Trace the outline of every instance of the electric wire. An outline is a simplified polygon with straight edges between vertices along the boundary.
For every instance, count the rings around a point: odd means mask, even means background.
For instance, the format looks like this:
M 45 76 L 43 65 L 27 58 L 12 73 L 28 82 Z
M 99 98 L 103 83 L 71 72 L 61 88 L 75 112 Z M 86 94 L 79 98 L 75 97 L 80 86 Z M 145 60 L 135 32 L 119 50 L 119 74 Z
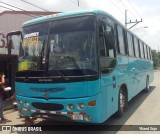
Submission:
M 82 3 L 79 3 L 87 9 L 90 9 L 86 3 L 82 1 L 80 1 Z
M 0 0 L 0 4 L 1 3 L 8 6 L 15 8 L 22 11 L 27 11 L 23 9 L 9 4 L 4 2 L 1 2 Z M 30 13 L 39 17 L 42 17 L 39 15 L 31 13 L 33 12 L 28 11 L 26 12 L 30 12 Z M 32 17 L 33 17 L 33 16 L 32 15 Z
M 19 0 L 21 1 L 28 4 L 33 6 L 44 11 L 49 12 L 49 11 L 45 9 L 34 4 L 24 0 Z
M 124 13 L 121 8 L 118 7 L 113 1 L 114 0 L 111 0 L 111 2 L 120 12 L 120 13 L 124 15 Z M 127 18 L 131 20 L 131 18 L 127 16 Z
M 69 0 L 76 5 L 78 5 L 77 1 L 73 0 Z M 82 6 L 79 4 L 79 8 L 80 6 L 81 8 L 86 9 L 86 8 Z
M 127 0 L 128 2 L 139 17 L 142 18 L 141 15 L 139 13 L 135 8 L 132 3 L 130 2 L 130 0 Z M 146 33 L 149 33 L 145 31 L 145 29 L 144 28 L 142 28 L 142 31 L 143 31 L 144 35 L 146 35 Z M 140 26 L 143 27 L 146 25 L 143 19 L 143 22 L 144 24 L 142 25 L 142 23 L 140 23 Z M 144 26 L 143 26 L 144 25 Z
M 12 11 L 17 11 L 11 8 L 0 5 L 0 7 L 11 10 Z M 33 18 L 37 18 L 36 17 L 31 15 L 25 14 L 23 15 L 29 16 Z M 27 12 L 28 12 L 28 11 L 27 10 Z

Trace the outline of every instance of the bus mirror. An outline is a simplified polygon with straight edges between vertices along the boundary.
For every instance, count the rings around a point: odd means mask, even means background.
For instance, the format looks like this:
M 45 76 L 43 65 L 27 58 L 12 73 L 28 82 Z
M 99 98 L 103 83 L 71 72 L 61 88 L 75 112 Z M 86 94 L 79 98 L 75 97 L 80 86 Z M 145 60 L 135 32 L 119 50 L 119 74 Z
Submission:
M 20 45 L 22 41 L 22 32 L 20 31 L 15 31 L 8 33 L 6 36 L 7 41 L 8 55 L 11 55 L 11 51 L 14 47 L 15 46 L 20 46 Z

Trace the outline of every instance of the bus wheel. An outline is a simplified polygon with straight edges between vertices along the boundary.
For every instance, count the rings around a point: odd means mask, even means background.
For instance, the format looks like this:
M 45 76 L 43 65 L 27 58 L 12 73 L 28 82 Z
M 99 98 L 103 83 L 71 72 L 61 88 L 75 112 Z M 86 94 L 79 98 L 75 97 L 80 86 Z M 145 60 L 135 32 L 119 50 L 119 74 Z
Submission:
M 149 77 L 147 75 L 146 82 L 146 88 L 144 90 L 145 93 L 148 93 L 149 91 L 150 86 L 149 83 Z
M 127 93 L 124 91 L 126 90 L 120 89 L 119 94 L 118 106 L 118 110 L 116 114 L 117 117 L 122 117 L 122 116 L 124 112 L 127 108 L 128 106 Z

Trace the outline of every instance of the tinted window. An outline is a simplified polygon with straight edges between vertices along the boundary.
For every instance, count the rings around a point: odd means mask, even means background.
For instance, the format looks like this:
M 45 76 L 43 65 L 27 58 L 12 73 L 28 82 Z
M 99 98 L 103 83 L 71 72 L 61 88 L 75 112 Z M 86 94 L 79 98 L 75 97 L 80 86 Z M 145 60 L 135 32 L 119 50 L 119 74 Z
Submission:
M 147 54 L 146 45 L 144 43 L 144 51 L 145 59 L 147 59 Z
M 127 33 L 127 37 L 128 45 L 129 54 L 130 56 L 134 56 L 133 48 L 133 44 L 132 35 L 129 33 Z
M 150 58 L 152 61 L 152 51 L 150 47 Z
M 147 52 L 147 57 L 149 61 L 150 59 L 149 48 L 150 47 L 146 46 Z
M 139 41 L 140 50 L 141 56 L 141 58 L 144 58 L 144 54 L 143 45 L 141 41 Z
M 114 46 L 113 30 L 112 29 L 110 26 L 106 25 L 105 36 L 105 41 L 106 49 L 106 53 L 107 57 L 115 57 Z
M 138 42 L 137 38 L 134 37 L 134 41 L 135 51 L 135 56 L 138 57 L 139 57 L 139 49 Z
M 23 43 L 22 47 L 23 55 L 20 56 L 20 61 L 24 62 L 24 61 L 34 64 L 32 66 L 34 65 L 34 70 L 44 69 L 41 61 L 42 57 L 40 54 L 41 53 L 42 53 L 44 59 L 45 57 L 48 36 L 49 27 L 49 23 L 48 22 L 37 24 L 35 25 L 31 25 L 23 28 L 23 31 L 22 31 L 24 39 L 23 38 Z M 30 69 L 32 67 L 28 67 L 31 65 L 28 65 L 26 70 Z M 23 69 L 26 68 L 22 65 L 24 64 L 20 64 Z
M 124 34 L 124 32 L 122 28 L 123 27 L 117 26 L 118 35 L 118 39 L 119 43 L 120 54 L 126 54 L 125 47 Z
M 106 74 L 111 72 L 114 68 L 116 64 L 115 53 L 114 40 L 113 31 L 112 27 L 107 24 L 105 24 L 104 29 L 104 41 L 101 41 L 100 44 L 100 60 L 101 70 L 102 74 Z
M 52 23 L 52 27 L 51 28 L 52 34 L 59 33 L 71 32 L 76 31 L 93 31 L 94 29 L 94 16 L 84 16 L 86 17 L 81 17 L 66 19 L 64 21 L 60 19 L 61 20 L 57 20 Z

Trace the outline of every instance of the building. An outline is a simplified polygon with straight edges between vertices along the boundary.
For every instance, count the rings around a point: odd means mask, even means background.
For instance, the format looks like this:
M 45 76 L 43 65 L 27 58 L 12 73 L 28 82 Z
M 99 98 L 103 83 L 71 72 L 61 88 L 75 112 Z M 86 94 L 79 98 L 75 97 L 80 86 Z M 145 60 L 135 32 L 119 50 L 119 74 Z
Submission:
M 25 21 L 33 19 L 39 17 L 43 16 L 58 13 L 56 12 L 50 12 L 32 11 L 4 11 L 0 13 L 0 72 L 4 72 L 6 76 L 7 81 L 7 85 L 12 87 L 12 92 L 14 92 L 14 89 L 15 75 L 18 68 L 18 55 L 19 51 L 16 46 L 13 46 L 12 48 L 11 63 L 9 60 L 8 54 L 8 50 L 6 40 L 6 35 L 7 33 L 12 31 L 21 30 L 22 25 Z M 10 72 L 11 70 L 11 74 L 10 76 Z M 11 84 L 8 83 L 12 82 L 11 83 Z M 8 94 L 13 94 L 11 93 L 10 93 Z M 11 76 L 10 78 L 8 77 Z

